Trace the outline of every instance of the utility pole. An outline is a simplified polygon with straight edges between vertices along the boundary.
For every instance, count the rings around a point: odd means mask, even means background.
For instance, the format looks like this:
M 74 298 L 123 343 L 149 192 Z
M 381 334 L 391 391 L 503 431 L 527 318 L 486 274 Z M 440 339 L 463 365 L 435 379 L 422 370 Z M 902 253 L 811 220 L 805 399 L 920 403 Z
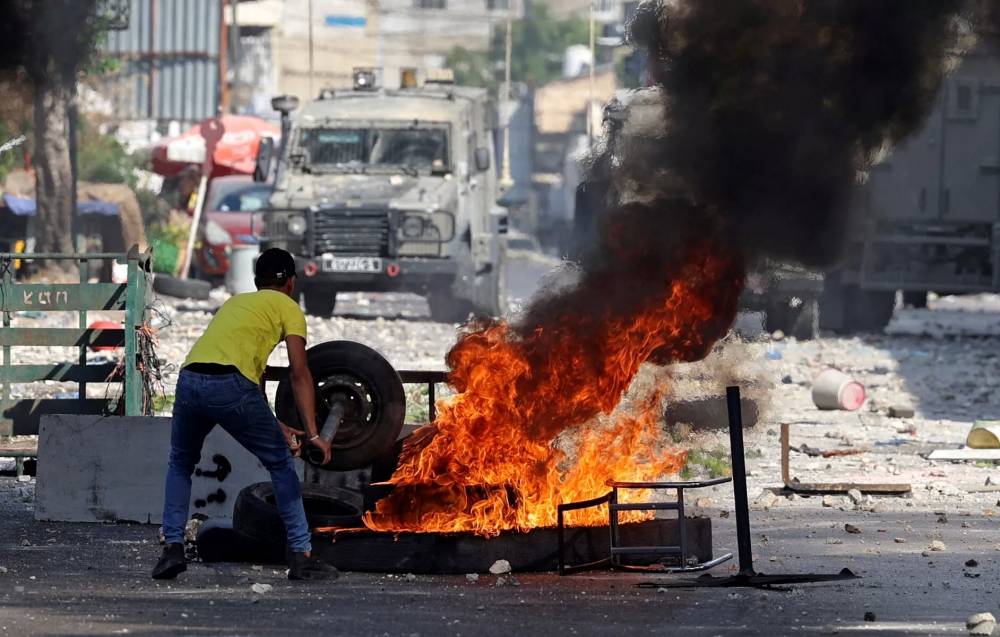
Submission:
M 308 84 L 309 100 L 315 96 L 313 84 L 314 72 L 314 57 L 313 34 L 313 0 L 308 0 L 308 10 L 307 14 L 308 24 Z
M 230 65 L 232 72 L 232 81 L 230 103 L 230 112 L 234 114 L 238 111 L 236 100 L 231 98 L 234 93 L 238 97 L 237 90 L 239 86 L 239 57 L 240 51 L 239 49 L 240 41 L 238 15 L 238 8 L 239 0 L 230 0 L 231 12 L 230 43 L 231 60 Z
M 502 173 L 500 183 L 500 187 L 505 190 L 513 186 L 510 161 L 510 126 L 513 113 L 512 70 L 511 71 L 513 10 L 515 0 L 508 0 L 508 8 L 506 22 L 505 51 L 505 71 L 504 98 L 506 102 L 507 117 L 504 126 L 503 153 Z
M 592 112 L 595 98 L 595 77 L 596 55 L 596 21 L 594 4 L 595 0 L 591 0 L 590 4 L 589 25 L 589 40 L 591 60 L 589 67 L 589 96 L 585 115 L 586 119 L 586 128 L 589 146 L 593 148 L 594 136 Z

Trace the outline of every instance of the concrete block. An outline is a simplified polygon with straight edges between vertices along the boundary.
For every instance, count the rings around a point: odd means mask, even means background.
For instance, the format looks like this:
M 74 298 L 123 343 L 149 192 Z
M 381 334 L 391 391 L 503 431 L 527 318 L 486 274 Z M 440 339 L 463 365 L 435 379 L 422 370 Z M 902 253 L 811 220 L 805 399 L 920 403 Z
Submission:
M 35 516 L 38 520 L 85 522 L 124 521 L 159 524 L 161 520 L 164 484 L 169 452 L 171 419 L 167 417 L 113 417 L 70 415 L 48 415 L 40 423 Z M 190 514 L 201 513 L 211 518 L 231 519 L 234 502 L 239 491 L 249 484 L 269 480 L 269 474 L 257 459 L 220 428 L 215 428 L 206 439 L 200 462 L 192 479 L 192 500 Z

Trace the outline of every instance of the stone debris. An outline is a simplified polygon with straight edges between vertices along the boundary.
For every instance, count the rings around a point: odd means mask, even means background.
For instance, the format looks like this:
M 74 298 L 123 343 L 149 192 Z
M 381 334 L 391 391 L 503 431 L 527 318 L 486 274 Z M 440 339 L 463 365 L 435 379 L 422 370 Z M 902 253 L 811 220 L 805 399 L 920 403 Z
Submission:
M 8 571 L 7 567 L 1 566 L 0 567 L 0 574 L 4 574 L 8 573 Z
M 847 533 L 852 534 L 861 534 L 863 530 L 859 527 L 849 523 L 844 525 L 844 529 Z
M 268 593 L 273 589 L 272 585 L 263 583 L 255 583 L 251 585 L 251 590 L 254 594 L 263 595 Z
M 942 552 L 946 550 L 946 545 L 940 540 L 934 540 L 929 543 L 928 550 L 935 552 Z
M 764 490 L 754 503 L 755 507 L 763 510 L 767 510 L 774 506 L 778 503 L 779 499 L 771 490 Z
M 970 559 L 966 561 L 964 565 L 969 568 L 975 568 L 979 566 L 978 562 L 974 559 Z
M 466 578 L 469 583 L 476 583 L 479 579 L 479 574 L 475 573 L 468 573 L 470 574 L 466 574 Z
M 510 573 L 512 569 L 511 564 L 506 560 L 502 559 L 496 561 L 489 569 L 490 573 L 496 575 L 500 575 Z
M 870 611 L 866 611 L 864 614 L 864 621 L 869 622 L 875 622 L 876 620 L 876 616 L 874 612 Z
M 856 506 L 860 505 L 865 502 L 865 497 L 860 490 L 856 489 L 852 489 L 847 492 L 847 496 L 850 501 Z
M 409 582 L 415 582 L 417 579 L 416 575 L 412 573 L 407 573 L 405 576 L 405 580 Z
M 832 508 L 838 507 L 842 505 L 844 501 L 841 497 L 828 495 L 822 497 L 821 503 L 823 507 Z
M 988 612 L 973 614 L 967 620 L 966 625 L 970 635 L 985 636 L 992 635 L 997 623 L 993 614 Z
M 912 406 L 904 405 L 894 405 L 889 407 L 888 412 L 889 417 L 894 418 L 913 418 L 915 415 L 915 411 Z
M 901 537 L 897 537 L 893 539 L 895 543 L 900 544 L 906 543 L 906 539 Z

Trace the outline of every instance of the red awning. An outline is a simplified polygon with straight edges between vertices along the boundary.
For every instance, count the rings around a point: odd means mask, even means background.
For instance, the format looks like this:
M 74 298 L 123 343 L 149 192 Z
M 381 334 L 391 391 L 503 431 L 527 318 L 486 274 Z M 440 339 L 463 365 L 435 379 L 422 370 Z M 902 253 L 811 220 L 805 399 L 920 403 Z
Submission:
M 211 160 L 209 177 L 237 174 L 253 174 L 260 139 L 265 136 L 277 139 L 280 135 L 280 128 L 254 116 L 225 115 L 220 118 L 207 119 L 176 137 L 163 140 L 153 148 L 152 163 L 154 172 L 166 176 L 173 176 L 190 166 L 202 166 L 210 152 Z

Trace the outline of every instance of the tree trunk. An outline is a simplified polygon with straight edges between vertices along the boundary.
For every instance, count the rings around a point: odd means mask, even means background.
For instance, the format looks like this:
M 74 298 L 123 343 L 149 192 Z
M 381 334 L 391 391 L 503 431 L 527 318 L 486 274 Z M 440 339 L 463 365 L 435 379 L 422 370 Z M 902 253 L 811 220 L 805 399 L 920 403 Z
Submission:
M 72 233 L 75 204 L 72 199 L 73 183 L 69 142 L 69 119 L 70 105 L 75 95 L 75 78 L 70 74 L 68 79 L 64 73 L 53 72 L 46 75 L 35 84 L 35 157 L 37 214 L 36 219 L 36 252 L 74 252 L 74 243 Z

